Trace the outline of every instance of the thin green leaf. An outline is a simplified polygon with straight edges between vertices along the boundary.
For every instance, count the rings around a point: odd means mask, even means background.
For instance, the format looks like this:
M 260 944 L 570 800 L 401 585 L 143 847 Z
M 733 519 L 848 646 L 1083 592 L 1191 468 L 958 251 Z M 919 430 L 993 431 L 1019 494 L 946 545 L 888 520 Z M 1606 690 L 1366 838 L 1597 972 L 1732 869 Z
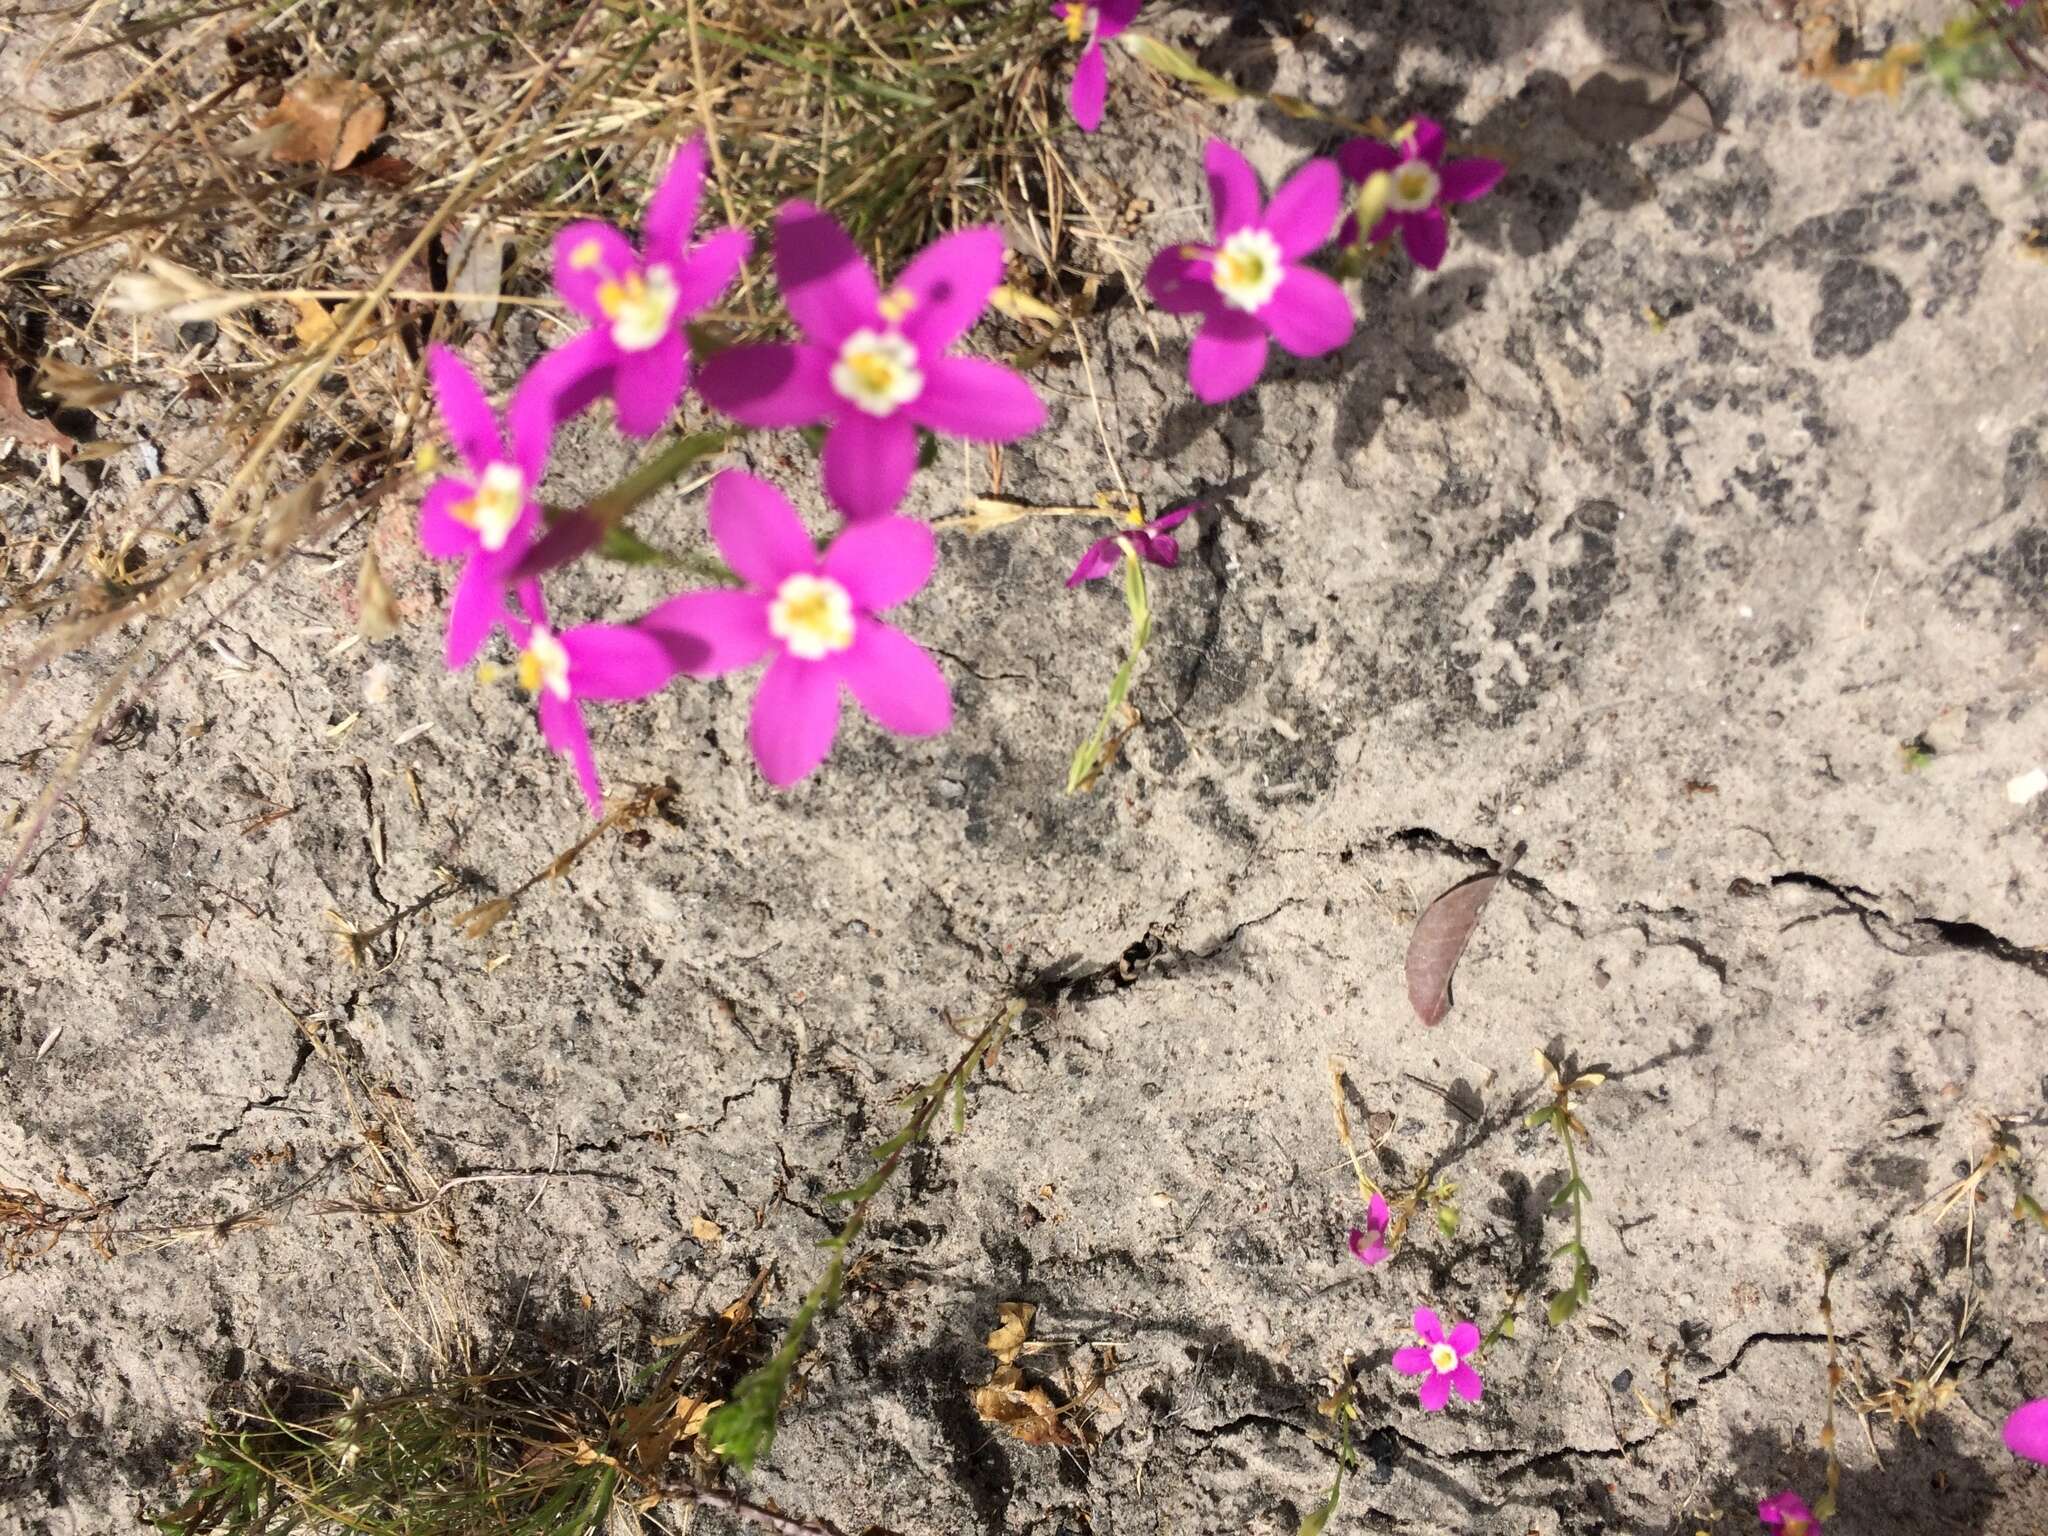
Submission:
M 1558 1326 L 1571 1318 L 1579 1308 L 1582 1299 L 1573 1291 L 1568 1290 L 1557 1293 L 1550 1299 L 1547 1310 L 1548 1320 L 1552 1326 Z

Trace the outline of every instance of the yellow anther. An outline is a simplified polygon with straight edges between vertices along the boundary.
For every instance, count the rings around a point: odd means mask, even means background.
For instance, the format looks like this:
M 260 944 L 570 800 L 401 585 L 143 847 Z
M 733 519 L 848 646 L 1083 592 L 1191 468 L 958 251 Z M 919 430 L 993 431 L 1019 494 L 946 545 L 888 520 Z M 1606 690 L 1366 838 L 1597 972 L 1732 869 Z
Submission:
M 917 306 L 917 295 L 906 288 L 898 286 L 883 296 L 878 305 L 881 315 L 892 324 L 899 323 Z
M 602 260 L 603 252 L 601 243 L 596 238 L 586 238 L 575 247 L 570 254 L 569 263 L 572 269 L 580 271 L 596 268 Z

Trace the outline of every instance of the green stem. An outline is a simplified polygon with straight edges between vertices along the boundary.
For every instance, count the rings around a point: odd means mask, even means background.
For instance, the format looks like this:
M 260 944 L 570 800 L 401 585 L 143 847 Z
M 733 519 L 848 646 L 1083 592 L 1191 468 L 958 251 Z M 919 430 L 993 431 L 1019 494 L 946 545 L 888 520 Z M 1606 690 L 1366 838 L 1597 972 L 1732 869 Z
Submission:
M 1140 559 L 1127 545 L 1124 550 L 1125 597 L 1131 620 L 1131 634 L 1126 657 L 1112 681 L 1104 709 L 1093 732 L 1074 754 L 1066 787 L 1069 794 L 1078 793 L 1091 784 L 1114 727 L 1116 714 L 1126 699 L 1142 650 L 1150 638 L 1151 620 L 1146 584 Z

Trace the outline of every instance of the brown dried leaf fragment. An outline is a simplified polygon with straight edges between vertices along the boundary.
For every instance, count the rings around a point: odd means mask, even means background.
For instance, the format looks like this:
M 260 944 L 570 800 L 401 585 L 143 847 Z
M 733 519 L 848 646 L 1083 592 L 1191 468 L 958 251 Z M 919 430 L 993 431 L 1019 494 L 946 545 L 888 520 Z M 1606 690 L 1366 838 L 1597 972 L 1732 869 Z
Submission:
M 986 1346 L 1002 1365 L 1011 1365 L 1028 1342 L 1036 1309 L 1033 1304 L 1018 1302 L 1003 1302 L 997 1307 L 1002 1323 L 986 1337 Z
M 0 441 L 11 439 L 23 448 L 36 451 L 38 457 L 41 449 L 54 448 L 61 457 L 68 457 L 77 451 L 77 441 L 47 420 L 30 415 L 23 407 L 12 369 L 0 364 Z
M 1060 1412 L 1042 1387 L 1024 1385 L 1021 1370 L 1013 1364 L 1000 1366 L 988 1383 L 974 1390 L 972 1402 L 978 1417 L 1024 1444 L 1078 1447 L 1083 1442 L 1061 1419 Z
M 287 90 L 279 105 L 257 125 L 261 128 L 282 126 L 288 131 L 271 150 L 271 158 L 279 162 L 320 164 L 329 170 L 341 170 L 359 158 L 386 125 L 386 106 L 373 90 L 358 82 L 331 75 L 314 75 L 297 80 Z
M 1424 1026 L 1437 1026 L 1449 1011 L 1451 982 L 1457 966 L 1496 887 L 1511 870 L 1520 853 L 1519 847 L 1496 872 L 1463 881 L 1438 896 L 1422 914 L 1412 935 L 1404 964 L 1409 999 Z
M 396 601 L 381 571 L 374 549 L 366 547 L 357 585 L 358 627 L 364 637 L 374 643 L 391 637 L 400 626 L 400 615 Z
M 104 378 L 85 367 L 55 356 L 47 356 L 38 364 L 37 388 L 66 407 L 96 410 L 117 401 L 134 386 Z

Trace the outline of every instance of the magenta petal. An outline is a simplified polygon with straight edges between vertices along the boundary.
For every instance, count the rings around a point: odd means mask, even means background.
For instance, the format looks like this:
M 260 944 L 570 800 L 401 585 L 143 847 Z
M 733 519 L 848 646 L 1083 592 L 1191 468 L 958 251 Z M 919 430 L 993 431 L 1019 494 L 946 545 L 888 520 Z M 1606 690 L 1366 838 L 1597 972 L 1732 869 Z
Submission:
M 613 393 L 619 428 L 630 435 L 645 437 L 657 432 L 672 416 L 683 390 L 688 360 L 687 343 L 679 330 L 673 330 L 645 351 L 621 354 L 613 372 Z
M 880 296 L 871 270 L 841 226 L 828 213 L 804 202 L 790 202 L 779 211 L 774 239 L 774 261 L 785 304 L 798 324 L 811 339 L 833 349 L 854 330 L 876 323 Z
M 1144 0 L 1101 0 L 1097 7 L 1098 24 L 1096 35 L 1100 38 L 1112 38 L 1127 29 L 1141 8 Z
M 1466 1402 L 1479 1402 L 1483 1394 L 1483 1383 L 1477 1372 L 1469 1365 L 1461 1364 L 1447 1377 L 1451 1384 Z
M 677 152 L 647 206 L 643 223 L 645 252 L 649 262 L 679 263 L 696 220 L 705 173 L 706 149 L 701 135 L 693 138 Z
M 818 562 L 816 549 L 800 518 L 785 496 L 771 483 L 739 470 L 725 470 L 713 481 L 708 498 L 707 517 L 711 534 L 727 564 L 751 586 L 771 594 L 789 574 L 816 570 Z
M 1480 1332 L 1475 1323 L 1468 1320 L 1459 1322 L 1452 1328 L 1447 1339 L 1457 1356 L 1461 1359 L 1471 1354 L 1478 1346 L 1481 1340 Z
M 614 364 L 620 354 L 605 330 L 585 331 L 554 349 L 530 366 L 511 397 L 506 411 L 513 459 L 525 475 L 530 486 L 538 483 L 546 465 L 553 434 L 558 427 L 611 389 Z
M 808 425 L 833 414 L 843 403 L 829 382 L 833 355 L 819 347 L 784 344 L 758 344 L 733 347 L 708 359 L 698 372 L 697 390 L 716 409 L 745 425 L 761 428 L 778 428 Z
M 468 665 L 481 649 L 495 627 L 506 615 L 503 586 L 489 564 L 481 559 L 473 559 L 464 567 L 451 596 L 444 647 L 445 663 L 450 670 L 458 670 Z
M 838 674 L 861 706 L 883 728 L 898 735 L 927 736 L 946 732 L 952 721 L 951 692 L 941 669 L 928 653 L 898 630 L 868 619 L 859 624 L 853 645 L 838 658 Z
M 1448 246 L 1447 220 L 1441 209 L 1435 207 L 1401 217 L 1401 232 L 1404 245 L 1413 262 L 1427 270 L 1434 271 L 1440 267 Z
M 915 428 L 910 417 L 901 411 L 886 417 L 877 417 L 849 407 L 828 429 L 822 453 L 822 479 L 829 499 L 852 521 L 890 515 L 901 502 L 915 472 L 918 448 Z
M 1375 173 L 1390 172 L 1402 162 L 1402 154 L 1395 146 L 1376 139 L 1360 137 L 1349 141 L 1339 148 L 1336 157 L 1343 174 L 1353 182 L 1362 183 Z
M 935 568 L 937 557 L 936 537 L 927 525 L 908 518 L 885 517 L 850 526 L 837 536 L 823 558 L 822 571 L 845 588 L 857 609 L 869 614 L 883 611 L 908 599 L 926 584 Z
M 912 298 L 911 306 L 900 324 L 903 333 L 926 359 L 931 359 L 965 334 L 981 316 L 1003 275 L 1005 243 L 1002 233 L 993 227 L 972 227 L 938 239 L 923 249 L 903 270 L 894 287 Z
M 770 664 L 757 691 L 750 716 L 749 738 L 763 776 L 779 787 L 792 786 L 813 771 L 829 752 L 837 729 L 840 709 L 839 684 L 833 669 L 826 664 L 802 661 L 784 652 Z
M 430 557 L 443 560 L 471 555 L 479 549 L 477 532 L 453 516 L 453 509 L 474 497 L 474 485 L 445 476 L 433 483 L 422 500 L 419 516 L 419 534 L 422 547 Z
M 1219 239 L 1243 228 L 1260 222 L 1261 190 L 1257 174 L 1243 155 L 1221 140 L 1212 139 L 1206 144 L 1204 161 L 1214 212 L 1214 229 Z
M 1154 302 L 1167 313 L 1210 315 L 1222 306 L 1211 279 L 1213 254 L 1207 249 L 1176 245 L 1163 248 L 1155 255 L 1145 274 L 1145 285 Z
M 1354 323 L 1350 302 L 1340 285 L 1322 273 L 1303 267 L 1289 268 L 1269 303 L 1260 310 L 1260 317 L 1270 326 L 1273 339 L 1288 352 L 1301 357 L 1317 357 L 1338 349 L 1351 338 Z
M 1048 410 L 1029 383 L 1020 375 L 998 363 L 971 357 L 930 357 L 924 362 L 925 386 L 919 397 L 904 407 L 905 414 L 931 431 L 981 442 L 1009 442 L 1030 435 L 1044 426 Z
M 1780 1530 L 1788 1521 L 1804 1521 L 1817 1528 L 1818 1524 L 1802 1497 L 1793 1491 L 1785 1490 L 1775 1496 L 1759 1501 L 1758 1516 L 1761 1524 L 1774 1531 Z
M 1195 504 L 1188 504 L 1171 510 L 1152 520 L 1147 526 L 1154 533 L 1162 533 L 1181 525 L 1196 509 Z M 1384 1202 L 1376 1193 L 1373 1198 L 1375 1209 L 1384 1209 Z
M 1334 161 L 1320 158 L 1310 160 L 1279 186 L 1265 210 L 1262 222 L 1290 261 L 1297 260 L 1328 242 L 1343 203 L 1343 179 Z
M 573 700 L 561 700 L 546 692 L 538 696 L 537 709 L 543 735 L 552 750 L 571 759 L 592 815 L 602 814 L 601 786 L 580 706 Z
M 605 281 L 619 278 L 639 269 L 638 255 L 620 231 L 598 221 L 579 221 L 559 230 L 554 243 L 554 281 L 557 292 L 574 309 L 592 320 L 604 319 L 597 292 Z
M 1438 1315 L 1432 1308 L 1422 1307 L 1414 1311 L 1412 1320 L 1415 1331 L 1425 1344 L 1433 1345 L 1444 1341 L 1442 1325 Z
M 2015 1455 L 2048 1465 L 2048 1396 L 2020 1405 L 2007 1419 L 2003 1427 L 2003 1436 L 2006 1446 Z
M 1116 568 L 1122 551 L 1120 536 L 1112 535 L 1097 540 L 1089 546 L 1065 584 L 1069 589 L 1109 574 Z
M 1232 398 L 1255 385 L 1265 365 L 1268 347 L 1266 329 L 1251 317 L 1232 309 L 1219 309 L 1208 317 L 1190 346 L 1188 374 L 1191 386 L 1198 398 L 1213 405 Z
M 713 232 L 691 250 L 676 269 L 679 315 L 692 315 L 716 302 L 735 279 L 752 249 L 752 236 L 745 231 L 727 227 Z
M 571 691 L 579 698 L 626 700 L 643 698 L 665 687 L 679 669 L 672 645 L 664 643 L 662 637 L 633 626 L 594 624 L 568 630 L 558 637 L 569 658 Z
M 1138 545 L 1143 558 L 1156 565 L 1167 568 L 1176 567 L 1179 557 L 1179 542 L 1173 535 L 1144 532 L 1140 531 L 1131 536 Z
M 1435 120 L 1424 116 L 1416 116 L 1408 126 L 1410 131 L 1407 140 L 1408 158 L 1422 159 L 1435 168 L 1441 164 L 1445 146 L 1443 130 Z
M 1093 133 L 1099 125 L 1106 100 L 1107 76 L 1106 61 L 1099 41 L 1086 48 L 1078 58 L 1070 90 L 1070 108 L 1075 122 L 1084 132 Z
M 1347 1246 L 1352 1256 L 1362 1265 L 1369 1267 L 1376 1265 L 1387 1256 L 1388 1250 L 1383 1240 L 1376 1233 L 1369 1241 L 1366 1233 L 1354 1228 L 1348 1233 Z
M 1418 1390 L 1419 1402 L 1425 1411 L 1434 1413 L 1442 1410 L 1449 1400 L 1451 1385 L 1448 1375 L 1432 1374 L 1422 1381 Z
M 697 677 L 715 677 L 754 664 L 775 646 L 767 622 L 768 601 L 762 594 L 748 591 L 707 590 L 680 594 L 659 605 L 641 621 L 641 628 L 666 640 L 673 639 L 678 669 Z
M 440 414 L 455 449 L 473 471 L 480 473 L 491 463 L 505 456 L 497 418 L 480 385 L 462 359 L 448 347 L 436 344 L 428 350 L 427 363 Z
M 1382 1194 L 1376 1190 L 1372 1195 L 1369 1203 L 1368 1224 L 1375 1233 L 1384 1233 L 1390 1225 L 1390 1210 Z
M 1422 1375 L 1430 1373 L 1433 1369 L 1428 1348 L 1421 1346 L 1409 1346 L 1395 1351 L 1392 1360 L 1392 1366 L 1398 1372 L 1405 1375 Z
M 1467 203 L 1485 196 L 1503 177 L 1506 167 L 1501 161 L 1485 158 L 1467 158 L 1448 162 L 1440 171 L 1440 197 L 1444 203 Z

